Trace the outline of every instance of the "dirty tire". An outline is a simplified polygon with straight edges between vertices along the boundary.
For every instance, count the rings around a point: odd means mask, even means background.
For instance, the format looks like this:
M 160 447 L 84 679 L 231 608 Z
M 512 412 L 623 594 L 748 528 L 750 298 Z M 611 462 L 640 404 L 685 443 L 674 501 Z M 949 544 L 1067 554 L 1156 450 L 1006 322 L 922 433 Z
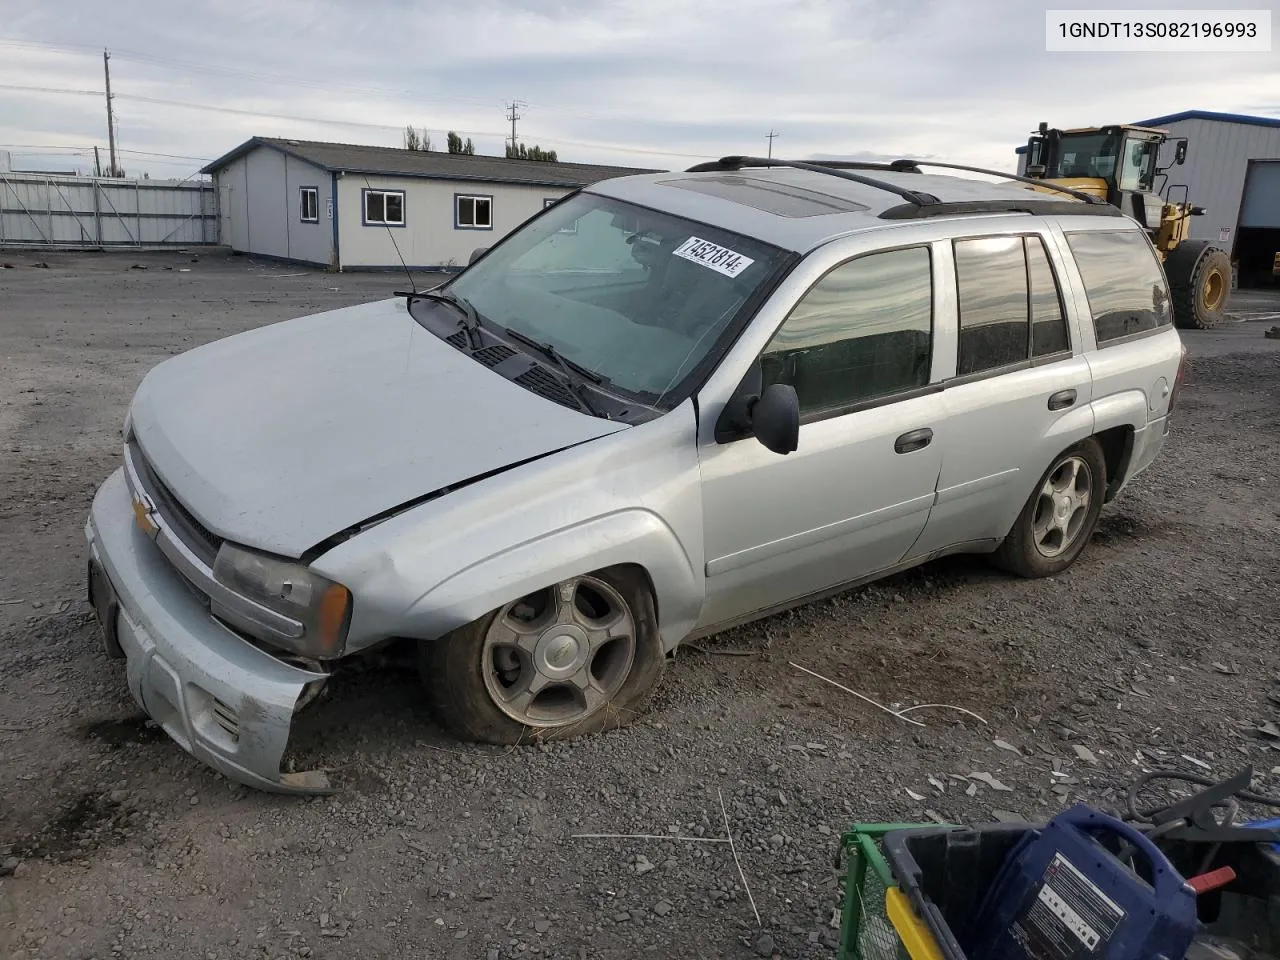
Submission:
M 1230 292 L 1231 266 L 1229 256 L 1220 249 L 1212 246 L 1206 241 L 1188 241 L 1181 244 L 1166 257 L 1165 270 L 1171 287 L 1175 325 L 1182 329 L 1211 329 L 1222 321 Z
M 1022 577 L 1035 578 L 1055 575 L 1067 569 L 1077 558 L 1093 534 L 1104 500 L 1107 481 L 1105 458 L 1101 447 L 1095 439 L 1087 438 L 1058 455 L 1040 478 L 1006 538 L 992 557 L 993 562 L 1002 569 Z M 1088 469 L 1091 492 L 1089 501 L 1077 532 L 1067 547 L 1055 556 L 1046 556 L 1037 544 L 1036 517 L 1045 487 L 1067 462 L 1073 460 Z
M 658 630 L 654 599 L 647 577 L 637 568 L 626 567 L 596 572 L 589 575 L 613 588 L 625 601 L 635 625 L 634 655 L 625 680 L 609 702 L 584 718 L 559 726 L 536 726 L 518 722 L 501 709 L 491 695 L 485 681 L 485 643 L 488 630 L 505 607 L 493 611 L 437 640 L 419 642 L 418 666 L 434 717 L 449 733 L 464 741 L 510 745 L 571 739 L 622 727 L 642 714 L 664 671 L 665 659 Z

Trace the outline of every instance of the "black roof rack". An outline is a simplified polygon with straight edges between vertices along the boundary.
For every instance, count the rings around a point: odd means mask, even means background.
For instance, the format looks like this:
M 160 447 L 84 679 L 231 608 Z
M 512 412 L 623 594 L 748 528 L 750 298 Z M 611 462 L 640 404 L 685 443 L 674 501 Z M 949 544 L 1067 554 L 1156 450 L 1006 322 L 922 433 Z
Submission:
M 1102 199 L 1064 186 L 1005 172 L 967 165 L 927 160 L 902 159 L 884 163 L 857 161 L 795 161 L 773 158 L 727 156 L 719 160 L 696 164 L 685 172 L 705 172 L 739 170 L 746 168 L 786 167 L 806 170 L 853 181 L 898 195 L 909 202 L 885 210 L 878 216 L 883 219 L 910 219 L 978 213 L 1021 212 L 1037 214 L 1120 216 L 1122 211 Z M 945 202 L 928 193 L 906 189 L 887 181 L 850 172 L 854 170 L 873 170 L 902 173 L 922 173 L 921 166 L 933 166 L 985 174 L 1029 184 L 1070 196 L 1074 200 L 1036 199 L 1030 194 L 1027 199 L 974 200 Z
M 699 164 L 689 168 L 687 172 L 709 172 L 764 167 L 787 167 L 811 171 L 852 181 L 896 194 L 911 203 L 921 206 L 940 203 L 939 199 L 932 195 L 903 188 L 891 183 L 850 172 L 846 169 L 837 168 L 828 163 L 783 160 L 771 158 L 759 158 L 743 156 L 728 156 L 715 161 Z

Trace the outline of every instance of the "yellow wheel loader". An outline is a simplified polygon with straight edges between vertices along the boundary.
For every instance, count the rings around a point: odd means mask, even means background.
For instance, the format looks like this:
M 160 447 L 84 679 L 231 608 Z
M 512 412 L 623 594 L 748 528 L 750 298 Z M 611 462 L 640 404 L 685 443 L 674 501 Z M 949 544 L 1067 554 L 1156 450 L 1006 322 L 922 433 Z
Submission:
M 1052 129 L 1042 122 L 1027 144 L 1026 177 L 1043 180 L 1107 200 L 1144 226 L 1162 260 L 1173 295 L 1175 323 L 1180 328 L 1209 329 L 1222 320 L 1231 288 L 1231 266 L 1228 254 L 1208 241 L 1189 239 L 1191 218 L 1206 211 L 1190 202 L 1189 188 L 1182 186 L 1168 187 L 1167 167 L 1157 166 L 1162 145 L 1170 139 L 1165 130 L 1128 125 L 1116 125 L 1064 130 Z M 1172 166 L 1185 162 L 1187 138 L 1177 138 Z M 1181 190 L 1177 203 L 1169 195 Z M 1164 187 L 1158 191 L 1156 180 L 1163 179 Z

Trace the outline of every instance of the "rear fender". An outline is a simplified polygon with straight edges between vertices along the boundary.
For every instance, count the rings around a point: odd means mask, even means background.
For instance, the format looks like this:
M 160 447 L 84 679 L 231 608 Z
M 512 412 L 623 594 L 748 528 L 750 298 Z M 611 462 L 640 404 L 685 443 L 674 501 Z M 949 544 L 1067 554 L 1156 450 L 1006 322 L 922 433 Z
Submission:
M 1144 430 L 1148 421 L 1148 396 L 1143 390 L 1131 389 L 1106 396 L 1096 400 L 1090 405 L 1094 416 L 1093 433 L 1101 432 L 1115 427 L 1128 426 L 1136 430 Z
M 478 619 L 501 605 L 565 579 L 614 566 L 633 565 L 643 568 L 653 587 L 664 650 L 670 651 L 690 631 L 698 619 L 704 595 L 704 583 L 672 530 L 653 511 L 628 509 L 570 526 L 479 560 L 455 572 L 419 598 L 408 611 L 407 621 L 413 636 L 434 639 Z

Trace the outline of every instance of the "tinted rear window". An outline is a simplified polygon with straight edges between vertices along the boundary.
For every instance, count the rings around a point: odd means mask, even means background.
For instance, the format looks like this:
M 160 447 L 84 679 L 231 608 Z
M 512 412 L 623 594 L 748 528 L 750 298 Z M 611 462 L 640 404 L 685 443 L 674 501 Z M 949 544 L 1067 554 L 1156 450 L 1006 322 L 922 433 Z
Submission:
M 1163 272 L 1146 236 L 1134 230 L 1067 233 L 1067 239 L 1080 270 L 1087 294 L 1098 342 L 1102 343 L 1172 324 L 1172 310 Z

